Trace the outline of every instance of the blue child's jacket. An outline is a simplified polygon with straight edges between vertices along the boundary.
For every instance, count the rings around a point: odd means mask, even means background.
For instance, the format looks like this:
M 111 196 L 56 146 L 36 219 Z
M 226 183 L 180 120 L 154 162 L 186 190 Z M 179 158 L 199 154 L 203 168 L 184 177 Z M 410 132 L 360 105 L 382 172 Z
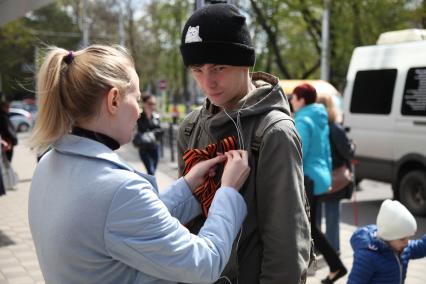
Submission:
M 351 244 L 354 251 L 354 258 L 352 270 L 349 276 L 348 284 L 363 284 L 367 283 L 376 284 L 401 284 L 405 281 L 408 263 L 410 259 L 414 259 L 421 258 L 426 256 L 426 235 L 417 240 L 410 240 L 408 245 L 400 255 L 393 251 L 389 245 L 384 241 L 377 237 L 377 225 L 369 225 L 356 230 L 351 238 Z

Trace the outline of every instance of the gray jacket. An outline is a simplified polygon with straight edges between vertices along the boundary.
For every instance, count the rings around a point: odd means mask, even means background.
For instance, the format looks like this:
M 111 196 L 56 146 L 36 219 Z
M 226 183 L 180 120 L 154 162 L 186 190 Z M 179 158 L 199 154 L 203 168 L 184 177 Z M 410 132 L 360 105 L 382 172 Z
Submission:
M 305 276 L 309 260 L 310 244 L 310 227 L 304 205 L 306 201 L 304 195 L 301 143 L 293 122 L 289 120 L 282 120 L 267 129 L 263 136 L 257 157 L 250 152 L 256 129 L 266 114 L 273 110 L 278 110 L 288 117 L 290 116 L 289 104 L 275 77 L 265 73 L 254 73 L 252 77 L 257 89 L 247 95 L 245 104 L 240 113 L 244 143 L 244 148 L 249 150 L 250 175 L 241 192 L 248 206 L 248 215 L 244 222 L 241 233 L 234 245 L 233 253 L 223 275 L 234 283 L 258 283 L 299 283 Z M 183 168 L 182 154 L 189 148 L 203 148 L 224 138 L 232 135 L 237 137 L 236 127 L 223 110 L 213 105 L 206 99 L 204 106 L 186 117 L 180 127 L 178 142 L 179 166 L 181 173 Z M 194 232 L 203 224 L 202 218 L 198 218 L 189 225 Z M 237 111 L 232 111 L 230 116 L 236 121 Z M 196 122 L 193 126 L 189 125 L 195 118 Z M 242 99 L 236 109 L 244 103 Z M 228 283 L 223 276 L 223 283 Z
M 159 196 L 153 178 L 136 172 L 128 166 L 108 147 L 94 140 L 72 135 L 67 135 L 56 143 L 51 151 L 45 155 L 37 166 L 31 183 L 29 202 L 29 221 L 37 255 L 46 283 L 172 283 L 180 281 L 203 283 L 215 281 L 220 275 L 230 255 L 232 244 L 246 215 L 246 207 L 240 194 L 232 188 L 222 187 L 214 199 L 208 221 L 197 236 L 191 234 L 179 221 L 186 222 L 201 212 L 199 204 L 195 200 L 185 181 L 181 178 Z

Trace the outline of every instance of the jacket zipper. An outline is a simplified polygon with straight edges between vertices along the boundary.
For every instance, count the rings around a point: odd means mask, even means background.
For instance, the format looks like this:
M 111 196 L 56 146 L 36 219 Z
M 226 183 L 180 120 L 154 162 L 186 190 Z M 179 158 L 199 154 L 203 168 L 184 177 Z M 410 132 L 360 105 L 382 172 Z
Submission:
M 399 267 L 400 273 L 400 279 L 399 283 L 402 284 L 402 265 L 398 256 L 395 251 L 394 254 L 394 255 L 397 261 Z

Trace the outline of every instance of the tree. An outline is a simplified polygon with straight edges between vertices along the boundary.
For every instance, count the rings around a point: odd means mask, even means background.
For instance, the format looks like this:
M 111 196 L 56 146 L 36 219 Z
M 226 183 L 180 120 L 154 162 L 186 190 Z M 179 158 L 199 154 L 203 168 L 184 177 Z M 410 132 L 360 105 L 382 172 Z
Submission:
M 43 48 L 49 45 L 55 45 L 70 49 L 74 49 L 78 40 L 78 31 L 69 14 L 57 2 L 30 13 L 25 17 L 13 21 L 0 28 L 0 63 L 0 73 L 2 77 L 3 90 L 9 100 L 16 98 L 22 98 L 23 95 L 28 96 L 34 96 L 34 76 L 36 61 L 35 63 L 37 47 Z M 68 37 L 71 33 L 72 37 Z
M 319 70 L 321 54 L 321 23 L 323 8 L 323 0 L 249 0 L 250 8 L 247 8 L 247 1 L 239 1 L 240 6 L 245 7 L 252 19 L 252 29 L 262 28 L 263 36 L 257 32 L 255 36 L 259 59 L 257 69 L 266 69 L 284 78 L 296 79 L 319 78 Z M 409 13 L 406 3 L 402 0 L 358 0 L 338 1 L 331 1 L 330 34 L 331 63 L 330 70 L 330 81 L 341 89 L 343 87 L 347 69 L 352 51 L 357 46 L 369 44 L 374 44 L 380 34 L 385 31 L 406 28 L 413 26 L 408 17 Z

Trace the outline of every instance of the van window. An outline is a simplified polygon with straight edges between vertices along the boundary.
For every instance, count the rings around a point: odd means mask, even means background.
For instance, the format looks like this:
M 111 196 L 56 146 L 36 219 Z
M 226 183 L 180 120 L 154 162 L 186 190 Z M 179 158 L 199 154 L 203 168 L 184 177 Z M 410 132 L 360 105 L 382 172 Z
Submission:
M 397 69 L 383 69 L 379 70 L 368 70 L 358 71 L 355 78 L 350 109 L 350 113 L 377 114 L 389 114 L 391 110 L 394 89 L 397 73 Z
M 416 67 L 408 70 L 405 85 L 402 104 L 401 109 L 401 114 L 409 116 L 426 116 L 426 67 Z

